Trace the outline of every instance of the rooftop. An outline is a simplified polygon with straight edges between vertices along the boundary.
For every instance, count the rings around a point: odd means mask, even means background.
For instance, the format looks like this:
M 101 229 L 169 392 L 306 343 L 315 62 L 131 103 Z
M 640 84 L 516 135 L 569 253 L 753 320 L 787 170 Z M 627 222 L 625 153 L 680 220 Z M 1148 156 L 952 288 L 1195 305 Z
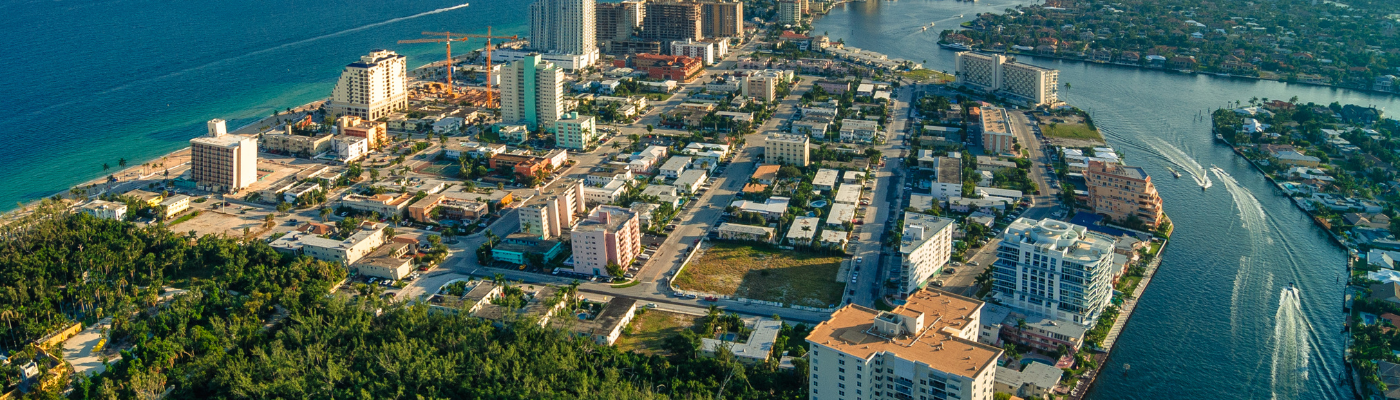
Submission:
M 937 157 L 936 163 L 937 175 L 937 183 L 962 184 L 962 173 L 961 160 L 956 158 L 946 157 Z
M 574 232 L 605 231 L 611 232 L 617 230 L 627 222 L 638 216 L 629 209 L 615 206 L 604 205 L 596 208 L 591 212 L 587 219 L 577 225 L 573 230 Z
M 1084 227 L 1066 222 L 1050 219 L 1038 220 L 1023 218 L 1017 218 L 1007 228 L 1004 240 L 1034 245 L 1044 249 L 1063 253 L 1067 257 L 1094 260 L 1112 252 L 1115 241 L 1111 238 L 1088 230 Z
M 1010 133 L 1006 119 L 1006 110 L 994 107 L 983 107 L 984 109 L 981 114 L 981 123 L 984 133 L 1004 134 L 1009 135 Z
M 816 174 L 813 183 L 816 186 L 834 186 L 840 173 L 838 170 L 830 169 L 819 169 Z
M 702 351 L 713 352 L 722 346 L 727 347 L 732 354 L 738 357 L 765 360 L 771 355 L 773 348 L 782 326 L 782 321 L 760 318 L 755 324 L 749 338 L 743 343 L 737 343 L 707 338 L 702 338 Z
M 776 230 L 773 228 L 757 226 L 728 223 L 722 223 L 718 229 L 718 231 L 727 232 L 734 232 L 758 235 L 772 235 Z
M 410 246 L 405 244 L 391 244 L 393 243 L 381 246 L 355 263 L 359 265 L 366 265 L 390 268 L 396 268 L 403 265 L 410 257 L 404 257 Z
M 767 165 L 759 165 L 751 177 L 757 179 L 770 182 L 776 180 L 776 176 L 781 166 L 774 164 L 769 164 Z
M 803 240 L 809 240 L 814 237 L 818 229 L 820 218 L 816 217 L 798 217 L 794 219 L 786 237 L 790 239 Z
M 905 211 L 904 216 L 905 223 L 900 251 L 907 254 L 912 252 L 944 229 L 949 229 L 954 225 L 954 220 L 925 214 Z
M 875 329 L 875 320 L 885 315 L 880 311 L 856 305 L 848 305 L 838 310 L 826 321 L 816 326 L 808 337 L 807 341 L 829 347 L 860 359 L 868 359 L 880 353 L 888 353 L 902 359 L 923 363 L 934 369 L 968 378 L 974 377 L 981 371 L 993 366 L 997 358 L 1002 353 L 1001 349 L 956 336 L 951 333 L 965 330 L 983 306 L 981 301 L 928 289 L 912 294 L 904 305 L 889 313 L 906 316 L 921 314 L 926 325 L 921 330 L 887 337 Z

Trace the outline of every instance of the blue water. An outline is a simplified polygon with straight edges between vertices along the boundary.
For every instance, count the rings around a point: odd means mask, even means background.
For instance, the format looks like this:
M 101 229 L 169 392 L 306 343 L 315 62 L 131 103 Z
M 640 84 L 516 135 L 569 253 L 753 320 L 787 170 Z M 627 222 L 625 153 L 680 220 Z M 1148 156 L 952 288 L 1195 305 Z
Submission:
M 484 33 L 489 23 L 496 33 L 527 35 L 524 3 L 518 1 L 484 0 L 441 13 L 430 12 L 465 4 L 465 0 L 401 0 L 392 2 L 362 0 L 153 1 L 153 0 L 63 1 L 0 1 L 4 52 L 11 55 L 6 74 L 0 74 L 0 131 L 7 140 L 7 157 L 0 157 L 0 208 L 67 190 L 68 187 L 113 172 L 121 157 L 137 165 L 188 145 L 188 139 L 204 133 L 204 122 L 217 117 L 230 121 L 230 130 L 280 110 L 328 97 L 342 67 L 375 48 L 389 48 L 407 56 L 410 68 L 443 59 L 443 47 L 435 44 L 398 45 L 396 41 L 421 37 L 421 31 Z M 111 164 L 113 171 L 103 172 L 102 163 Z

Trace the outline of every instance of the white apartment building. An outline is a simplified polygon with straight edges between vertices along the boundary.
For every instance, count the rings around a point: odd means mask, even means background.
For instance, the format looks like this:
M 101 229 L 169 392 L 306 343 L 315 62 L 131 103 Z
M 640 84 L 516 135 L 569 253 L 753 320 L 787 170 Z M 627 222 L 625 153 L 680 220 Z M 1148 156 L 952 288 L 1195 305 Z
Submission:
M 610 276 L 607 267 L 610 263 L 626 269 L 641 251 L 641 240 L 640 223 L 637 214 L 627 208 L 603 205 L 596 208 L 572 230 L 571 237 L 575 272 L 594 275 Z
M 658 176 L 661 176 L 674 179 L 679 177 L 681 173 L 685 172 L 690 165 L 693 159 L 692 157 L 682 156 L 673 156 L 664 163 L 658 170 Z
M 117 220 L 124 220 L 128 208 L 124 203 L 118 202 L 112 202 L 101 200 L 93 200 L 81 206 L 82 212 L 91 215 L 95 218 Z
M 612 180 L 600 185 L 592 185 L 584 186 L 583 191 L 586 204 L 591 205 L 603 205 L 610 204 L 617 200 L 626 190 L 627 181 L 623 180 Z
M 994 280 L 992 292 L 1003 304 L 1030 314 L 1091 326 L 1111 300 L 1113 269 L 1114 239 L 1104 235 L 1089 231 L 1085 227 L 1051 219 L 1038 220 L 1019 218 L 1006 228 L 1004 237 L 998 249 L 998 259 L 992 267 Z
M 306 232 L 293 231 L 268 244 L 277 251 L 294 255 L 307 255 L 319 260 L 347 265 L 354 263 L 369 254 L 384 243 L 384 224 L 372 224 L 363 228 L 344 240 L 339 240 L 317 236 Z
M 554 127 L 556 146 L 567 149 L 584 150 L 597 139 L 596 121 L 593 116 L 581 116 L 574 112 L 570 112 L 555 122 Z
M 900 399 L 905 400 L 992 400 L 995 383 L 996 361 L 1003 351 L 999 348 L 977 342 L 980 315 L 984 302 L 936 290 L 920 290 L 907 297 L 905 304 L 890 311 L 880 311 L 857 305 L 848 305 L 838 310 L 827 320 L 817 325 L 805 340 L 809 343 L 809 399 L 814 400 Z
M 557 185 L 548 188 L 541 189 L 537 195 L 518 209 L 520 226 L 520 231 L 544 239 L 548 239 L 559 236 L 563 231 L 577 222 L 577 216 L 586 212 L 582 181 L 562 180 Z
M 525 124 L 530 130 L 553 127 L 555 122 L 563 115 L 564 71 L 556 65 L 541 60 L 539 55 L 533 54 L 502 67 L 501 102 L 502 121 L 508 124 Z
M 584 66 L 591 65 L 597 58 L 598 51 L 596 41 L 596 5 L 594 0 L 537 0 L 530 5 L 531 46 L 541 51 L 587 56 Z
M 688 38 L 683 40 L 679 40 L 671 42 L 671 55 L 686 56 L 701 59 L 705 65 L 714 65 L 718 56 L 715 44 L 711 42 L 703 42 Z
M 1012 61 L 1007 61 L 1007 57 L 1001 55 L 970 52 L 960 52 L 956 54 L 955 65 L 957 83 L 990 92 L 1002 92 L 1026 100 L 1029 105 L 1048 105 L 1058 102 L 1057 92 L 1058 88 L 1058 70 L 1044 68 Z
M 840 141 L 850 143 L 871 143 L 878 137 L 881 132 L 878 121 L 870 120 L 843 119 L 840 134 Z
M 956 227 L 954 220 L 925 214 L 905 211 L 904 216 L 904 226 L 900 247 L 901 261 L 900 296 L 912 293 L 925 286 L 926 280 L 940 272 L 950 259 L 952 248 L 952 234 Z
M 257 140 L 252 137 L 227 134 L 225 120 L 215 119 L 208 122 L 208 135 L 191 139 L 191 177 L 202 190 L 231 193 L 239 191 L 257 181 Z
M 813 180 L 813 185 L 815 189 L 828 191 L 834 189 L 840 175 L 840 171 L 833 169 L 828 169 L 824 168 L 818 170 Z
M 805 135 L 800 135 L 777 133 L 771 133 L 766 137 L 764 145 L 765 158 L 767 163 L 786 164 L 800 166 L 806 166 L 810 164 L 810 138 Z
M 940 200 L 947 200 L 954 197 L 960 197 L 963 195 L 962 164 L 960 158 L 944 157 L 933 157 L 933 167 L 936 175 L 931 185 L 931 194 L 936 198 Z
M 333 137 L 332 144 L 337 160 L 347 163 L 355 161 L 368 154 L 369 150 L 368 140 L 366 138 L 346 135 L 341 135 Z
M 345 67 L 332 93 L 331 100 L 327 107 L 329 113 L 340 115 L 351 115 L 373 120 L 388 116 L 392 112 L 407 107 L 406 74 L 406 58 L 392 51 L 377 49 Z

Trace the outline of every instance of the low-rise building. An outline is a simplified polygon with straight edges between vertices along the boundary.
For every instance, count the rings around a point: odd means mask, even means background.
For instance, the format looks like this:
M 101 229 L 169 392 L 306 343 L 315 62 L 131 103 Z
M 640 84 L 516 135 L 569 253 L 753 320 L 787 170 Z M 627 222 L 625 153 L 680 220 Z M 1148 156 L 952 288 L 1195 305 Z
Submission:
M 796 245 L 810 245 L 816 236 L 820 226 L 819 226 L 821 219 L 817 217 L 795 217 L 789 229 L 786 238 L 789 244 Z
M 764 318 L 759 318 L 754 324 L 748 338 L 744 342 L 720 340 L 709 338 L 701 338 L 701 354 L 707 356 L 713 356 L 723 349 L 728 351 L 739 361 L 749 364 L 757 364 L 767 361 L 772 355 L 774 347 L 782 327 L 781 321 Z
M 984 156 L 977 156 L 976 159 L 977 165 L 976 169 L 979 171 L 990 171 L 995 172 L 1017 168 L 1016 164 L 1013 162 L 1002 160 L 994 157 Z
M 722 223 L 716 230 L 720 239 L 729 240 L 757 241 L 767 243 L 771 243 L 776 233 L 776 229 L 767 227 L 727 223 Z
M 842 180 L 844 184 L 849 184 L 856 185 L 860 184 L 864 181 L 865 177 L 865 173 L 860 171 L 846 171 L 842 176 Z
M 774 133 L 766 136 L 764 146 L 764 153 L 767 162 L 800 166 L 806 166 L 810 164 L 810 138 L 805 135 Z
M 93 200 L 81 206 L 82 212 L 100 219 L 120 220 L 124 220 L 128 208 L 124 203 L 99 200 Z
M 530 255 L 539 255 L 541 262 L 548 262 L 559 256 L 564 250 L 563 242 L 550 239 L 542 239 L 528 233 L 514 233 L 503 238 L 500 243 L 492 247 L 492 260 L 517 265 L 524 265 L 529 263 Z
M 776 182 L 777 178 L 777 174 L 781 167 L 779 165 L 771 164 L 759 165 L 751 175 L 751 179 L 756 180 L 758 184 L 770 185 Z
M 627 181 L 621 180 L 612 180 L 600 185 L 585 185 L 583 189 L 583 193 L 586 204 L 595 205 L 611 204 L 623 195 L 627 189 Z
M 339 202 L 339 206 L 366 213 L 376 213 L 383 217 L 387 217 L 395 215 L 400 215 L 409 205 L 415 195 L 408 193 L 401 194 L 381 194 L 368 196 L 362 195 L 346 195 Z
M 344 240 L 339 240 L 318 236 L 308 232 L 295 232 L 289 233 L 268 244 L 275 250 L 292 255 L 307 255 L 319 260 L 347 265 L 351 265 L 367 255 L 380 246 L 384 244 L 383 224 L 365 223 L 361 229 Z
M 692 157 L 680 156 L 674 156 L 667 160 L 658 170 L 658 175 L 668 178 L 678 178 L 689 166 L 693 159 Z
M 1000 366 L 996 368 L 994 393 L 1007 393 L 1020 398 L 1049 398 L 1053 389 L 1057 386 L 1065 371 L 1048 364 L 1035 362 L 1029 362 L 1020 370 Z
M 819 190 L 829 191 L 834 190 L 840 171 L 833 169 L 828 169 L 824 168 L 818 170 L 813 180 L 813 187 Z
M 650 185 L 642 189 L 642 194 L 648 196 L 655 196 L 659 204 L 669 204 L 673 207 L 678 207 L 680 197 L 677 189 L 675 186 L 667 185 Z
M 166 199 L 160 203 L 160 208 L 163 212 L 162 218 L 169 219 L 189 209 L 191 198 L 185 195 L 176 195 Z
M 699 157 L 712 157 L 722 159 L 728 155 L 730 150 L 730 146 L 721 144 L 705 143 L 694 142 L 687 145 L 681 152 L 681 153 Z
M 854 219 L 859 206 L 852 204 L 837 203 L 832 205 L 826 223 L 828 227 L 841 227 L 848 223 L 852 223 Z
M 138 189 L 125 192 L 123 196 L 131 198 L 139 202 L 144 203 L 148 206 L 153 207 L 159 206 L 164 199 L 164 197 L 161 193 L 157 193 Z
M 933 167 L 935 170 L 935 179 L 931 184 L 931 194 L 935 197 L 941 200 L 947 200 L 953 197 L 961 197 L 963 186 L 961 160 L 957 158 L 945 157 L 936 157 L 933 161 Z
M 308 136 L 298 135 L 285 131 L 269 131 L 262 134 L 259 140 L 259 146 L 265 151 L 273 153 L 292 155 L 305 158 L 310 158 L 330 150 L 332 145 L 331 140 L 334 135 L 324 134 L 317 136 Z
M 689 195 L 693 194 L 707 181 L 708 177 L 706 170 L 696 169 L 683 171 L 672 184 L 683 194 Z
M 845 204 L 854 205 L 859 203 L 862 190 L 862 186 L 857 184 L 842 184 L 833 199 L 836 204 Z
M 356 161 L 368 154 L 370 148 L 368 140 L 362 137 L 351 136 L 347 135 L 339 135 L 332 138 L 332 151 L 336 160 L 347 163 Z
M 826 229 L 821 232 L 821 246 L 832 249 L 845 250 L 848 243 L 849 236 L 849 232 L 831 229 Z
M 585 318 L 575 319 L 560 318 L 551 323 L 557 328 L 567 328 L 573 334 L 591 338 L 596 344 L 605 346 L 614 344 L 620 335 L 636 314 L 637 300 L 628 298 L 613 297 L 603 305 L 602 310 Z
M 390 243 L 382 246 L 360 259 L 352 265 L 362 275 L 392 280 L 399 280 L 408 276 L 412 271 L 414 257 L 409 253 L 413 246 L 405 244 Z
M 840 141 L 850 143 L 871 143 L 880 136 L 881 131 L 878 121 L 870 120 L 843 119 L 841 123 L 840 136 Z
M 762 203 L 746 200 L 736 200 L 730 204 L 732 207 L 736 207 L 736 212 L 747 212 L 756 213 L 768 219 L 775 219 L 779 218 L 786 213 L 788 206 L 790 202 L 790 198 L 784 197 L 771 197 Z

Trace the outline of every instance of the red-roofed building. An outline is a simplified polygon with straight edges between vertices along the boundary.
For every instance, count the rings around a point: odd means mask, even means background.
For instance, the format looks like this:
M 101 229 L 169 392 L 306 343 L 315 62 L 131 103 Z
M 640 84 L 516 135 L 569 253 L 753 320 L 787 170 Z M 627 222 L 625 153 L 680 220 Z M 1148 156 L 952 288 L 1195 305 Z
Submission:
M 614 65 L 618 67 L 629 67 L 639 71 L 647 72 L 649 78 L 656 79 L 673 80 L 685 83 L 693 82 L 703 69 L 703 59 L 683 56 L 673 56 L 643 53 L 633 56 L 627 59 L 619 59 L 614 61 Z

